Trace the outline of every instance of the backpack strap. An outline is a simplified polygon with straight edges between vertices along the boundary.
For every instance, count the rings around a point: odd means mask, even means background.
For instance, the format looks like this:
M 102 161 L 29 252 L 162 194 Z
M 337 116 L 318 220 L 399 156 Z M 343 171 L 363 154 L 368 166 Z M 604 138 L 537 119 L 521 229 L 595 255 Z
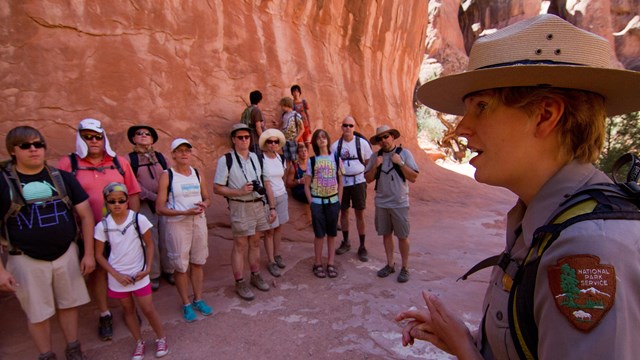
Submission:
M 167 170 L 168 166 L 166 159 L 162 153 L 157 151 L 154 151 L 159 164 L 160 164 L 163 170 Z
M 139 214 L 138 212 L 134 212 L 134 216 L 135 228 L 137 232 L 138 238 L 139 238 L 143 254 L 143 265 L 141 271 L 144 271 L 147 265 L 146 260 L 146 246 L 144 242 L 141 230 L 139 224 Z
M 392 162 L 392 169 L 396 171 L 403 182 L 406 182 L 406 179 L 401 169 L 400 165 L 396 164 Z M 374 190 L 377 190 L 378 182 L 378 178 L 379 180 L 382 170 L 382 164 L 377 167 L 377 168 L 375 176 L 375 183 Z M 403 148 L 399 146 L 397 146 L 394 151 L 398 155 L 402 152 Z M 379 148 L 377 155 L 378 156 L 382 156 L 383 154 L 383 150 Z
M 75 153 L 70 153 L 68 156 L 70 161 L 71 167 L 71 172 L 75 177 L 78 170 L 94 170 L 102 172 L 106 169 L 116 169 L 120 175 L 124 177 L 125 172 L 121 165 L 117 155 L 113 159 L 113 165 L 94 167 L 95 166 L 81 167 L 79 166 L 77 157 Z
M 135 152 L 131 152 L 127 155 L 129 156 L 129 161 L 134 174 L 137 176 L 137 172 L 139 167 L 139 160 L 138 153 L 134 151 Z

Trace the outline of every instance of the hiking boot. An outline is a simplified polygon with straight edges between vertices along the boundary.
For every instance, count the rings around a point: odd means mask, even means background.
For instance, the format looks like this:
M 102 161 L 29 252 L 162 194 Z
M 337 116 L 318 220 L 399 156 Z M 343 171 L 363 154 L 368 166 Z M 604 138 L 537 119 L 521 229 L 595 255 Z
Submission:
M 267 266 L 267 268 L 270 274 L 275 277 L 280 277 L 281 275 L 279 271 L 279 266 L 278 268 L 277 263 L 273 262 L 275 263 L 269 263 Z
M 175 285 L 175 281 L 174 274 L 172 273 L 165 273 L 167 272 L 161 274 L 163 275 L 161 275 L 165 280 L 165 281 L 171 285 Z
M 381 278 L 384 278 L 395 272 L 395 263 L 393 266 L 385 265 L 385 267 L 384 267 L 377 272 L 377 276 Z
M 270 287 L 269 286 L 263 279 L 259 273 L 257 274 L 251 274 L 251 278 L 250 282 L 253 286 L 262 291 L 269 291 Z
M 154 278 L 156 279 L 151 279 L 150 282 L 152 291 L 157 291 L 159 289 L 160 285 L 160 279 L 158 278 Z
M 360 246 L 358 250 L 358 257 L 361 262 L 367 262 L 368 260 L 368 254 L 367 250 L 364 246 Z
M 183 305 L 183 317 L 186 322 L 192 322 L 196 320 L 197 319 L 197 315 L 196 315 L 193 307 L 191 303 L 187 305 Z
M 236 282 L 236 293 L 243 299 L 249 301 L 253 300 L 255 297 L 254 293 L 252 291 L 247 284 L 246 281 L 242 280 L 243 281 Z
M 163 357 L 169 353 L 169 349 L 167 344 L 166 337 L 155 339 L 156 347 L 155 357 L 158 358 Z
M 144 358 L 145 352 L 145 344 L 143 340 L 138 340 L 136 344 L 136 347 L 134 352 L 132 356 L 132 360 L 141 360 Z
M 409 279 L 409 270 L 404 267 L 402 267 L 397 279 L 398 282 L 403 283 L 407 282 Z
M 205 316 L 211 315 L 213 312 L 212 308 L 206 304 L 204 300 L 200 299 L 202 300 L 193 301 L 192 306 Z
M 343 239 L 339 248 L 335 250 L 335 252 L 337 255 L 341 255 L 347 252 L 351 249 L 350 243 L 348 241 L 344 241 Z
M 274 256 L 275 262 L 279 268 L 284 269 L 286 266 L 282 259 L 283 258 L 279 255 Z
M 38 360 L 57 360 L 57 358 L 56 354 L 51 351 L 48 351 L 48 352 L 40 354 L 38 358 Z
M 69 343 L 66 348 L 65 350 L 65 354 L 66 360 L 85 360 L 86 358 L 83 354 L 81 350 L 81 347 L 79 341 L 74 341 L 73 343 Z
M 99 319 L 99 336 L 102 341 L 106 341 L 111 340 L 113 336 L 112 315 L 113 314 L 110 314 L 105 316 L 101 316 Z

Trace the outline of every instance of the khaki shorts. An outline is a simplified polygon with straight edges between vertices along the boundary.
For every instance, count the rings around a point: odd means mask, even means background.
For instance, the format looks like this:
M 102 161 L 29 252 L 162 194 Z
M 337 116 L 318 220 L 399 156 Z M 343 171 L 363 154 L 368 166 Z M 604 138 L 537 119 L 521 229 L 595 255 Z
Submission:
M 180 272 L 186 272 L 190 263 L 198 265 L 204 265 L 209 254 L 208 249 L 208 232 L 205 214 L 191 216 L 185 216 L 182 220 L 176 221 L 166 221 L 167 248 L 167 253 L 174 270 Z
M 281 225 L 286 223 L 289 221 L 288 206 L 288 194 L 284 193 L 286 194 L 279 196 L 275 198 L 276 205 L 275 206 L 277 215 L 277 219 L 270 225 L 270 229 L 274 229 Z
M 260 201 L 252 202 L 243 202 L 231 200 L 230 199 L 229 204 L 232 233 L 233 237 L 241 237 L 252 236 L 256 234 L 256 232 L 261 232 L 270 229 L 270 225 L 268 222 L 268 214 L 269 208 Z
M 79 265 L 77 245 L 73 241 L 68 250 L 56 260 L 50 261 L 36 260 L 24 254 L 20 255 L 12 255 L 8 257 L 7 270 L 12 274 L 18 285 L 16 295 L 30 323 L 37 323 L 47 320 L 56 313 L 56 309 L 70 309 L 88 303 L 90 299 Z
M 408 239 L 410 230 L 409 211 L 409 207 L 399 208 L 383 208 L 375 207 L 375 227 L 378 235 L 387 235 L 393 233 L 400 239 Z

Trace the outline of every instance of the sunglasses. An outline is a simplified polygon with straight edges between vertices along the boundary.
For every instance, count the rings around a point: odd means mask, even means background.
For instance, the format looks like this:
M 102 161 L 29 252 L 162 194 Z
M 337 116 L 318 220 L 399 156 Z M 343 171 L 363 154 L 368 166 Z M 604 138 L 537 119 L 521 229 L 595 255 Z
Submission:
M 36 141 L 32 142 L 27 142 L 16 145 L 17 146 L 21 149 L 24 150 L 29 150 L 32 146 L 37 149 L 41 149 L 46 147 L 46 146 L 45 142 L 41 141 Z
M 103 135 L 84 134 L 83 134 L 81 136 L 84 140 L 89 141 L 95 140 L 100 141 L 104 139 Z
M 250 135 L 239 135 L 234 137 L 236 137 L 236 139 L 241 140 L 248 140 L 250 139 Z
M 270 145 L 273 144 L 278 144 L 280 143 L 279 139 L 273 140 L 268 139 L 267 138 L 266 143 Z
M 135 135 L 140 136 L 151 136 L 151 133 L 150 132 L 142 131 L 137 131 L 135 134 Z
M 129 200 L 124 199 L 121 199 L 117 200 L 107 200 L 106 202 L 111 205 L 120 204 L 124 204 Z
M 389 138 L 390 136 L 389 134 L 385 134 L 385 135 L 380 136 L 379 139 L 382 140 L 384 139 L 385 140 Z
M 342 127 L 347 128 L 352 128 L 355 126 L 352 124 L 342 124 Z

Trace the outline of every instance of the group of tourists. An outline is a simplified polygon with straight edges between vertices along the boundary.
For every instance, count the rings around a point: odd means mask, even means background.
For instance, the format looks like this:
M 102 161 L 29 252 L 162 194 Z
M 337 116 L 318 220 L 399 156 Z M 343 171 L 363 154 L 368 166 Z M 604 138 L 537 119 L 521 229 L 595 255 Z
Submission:
M 483 320 L 475 336 L 438 296 L 424 292 L 425 306 L 401 312 L 395 319 L 403 322 L 402 339 L 404 346 L 423 339 L 460 358 L 634 358 L 640 349 L 635 340 L 640 316 L 638 259 L 640 226 L 638 176 L 640 161 L 635 162 L 625 187 L 616 185 L 593 166 L 603 144 L 605 116 L 640 110 L 639 98 L 627 95 L 631 88 L 640 91 L 640 74 L 611 68 L 608 41 L 576 28 L 553 15 L 541 15 L 480 38 L 471 49 L 469 71 L 427 82 L 417 93 L 420 100 L 434 109 L 464 116 L 456 129 L 477 155 L 471 160 L 477 181 L 509 189 L 520 198 L 507 217 L 507 245 L 503 253 L 480 263 L 462 277 L 495 264 L 483 306 Z M 153 148 L 159 134 L 149 125 L 132 126 L 126 133 L 135 150 L 127 157 L 116 155 L 99 120 L 83 119 L 77 127 L 76 152 L 59 160 L 58 169 L 45 164 L 46 140 L 38 130 L 21 125 L 8 132 L 5 146 L 12 159 L 1 164 L 0 195 L 3 246 L 9 251 L 6 268 L 0 261 L 0 290 L 15 292 L 28 320 L 29 330 L 42 359 L 57 359 L 51 348 L 51 317 L 56 313 L 67 345 L 66 359 L 84 359 L 78 338 L 78 307 L 89 302 L 89 288 L 100 312 L 99 336 L 106 341 L 113 336 L 112 318 L 106 296 L 119 300 L 126 324 L 136 342 L 133 360 L 141 360 L 146 353 L 135 301 L 155 332 L 155 356 L 162 357 L 170 350 L 151 296 L 162 278 L 175 286 L 182 304 L 182 317 L 188 322 L 213 313 L 203 298 L 203 267 L 208 256 L 206 210 L 212 203 L 202 172 L 191 166 L 192 144 L 183 137 L 173 140 L 169 159 Z M 287 266 L 281 249 L 282 227 L 288 220 L 288 189 L 294 199 L 310 205 L 314 240 L 313 274 L 320 278 L 339 276 L 334 256 L 350 252 L 349 224 L 350 208 L 354 210 L 359 241 L 357 255 L 360 262 L 370 260 L 364 237 L 367 183 L 375 183 L 375 227 L 384 244 L 386 264 L 376 275 L 385 278 L 396 271 L 393 235 L 397 236 L 401 262 L 397 282 L 409 281 L 409 182 L 415 182 L 420 171 L 410 151 L 396 144 L 400 131 L 382 124 L 369 139 L 356 132 L 356 118 L 346 115 L 341 124 L 342 135 L 333 144 L 326 129 L 312 129 L 306 101 L 301 98 L 301 87 L 293 85 L 290 96 L 279 101 L 283 116 L 267 128 L 259 106 L 263 94 L 256 90 L 250 94 L 251 104 L 229 131 L 232 150 L 218 159 L 212 190 L 227 199 L 233 237 L 231 264 L 237 294 L 248 301 L 255 298 L 251 286 L 265 292 L 271 289 L 260 273 L 260 239 L 264 239 L 268 273 L 277 278 Z M 338 249 L 335 242 L 340 224 L 343 238 Z M 245 281 L 245 259 L 248 255 L 249 281 Z M 326 237 L 327 257 L 322 256 Z

